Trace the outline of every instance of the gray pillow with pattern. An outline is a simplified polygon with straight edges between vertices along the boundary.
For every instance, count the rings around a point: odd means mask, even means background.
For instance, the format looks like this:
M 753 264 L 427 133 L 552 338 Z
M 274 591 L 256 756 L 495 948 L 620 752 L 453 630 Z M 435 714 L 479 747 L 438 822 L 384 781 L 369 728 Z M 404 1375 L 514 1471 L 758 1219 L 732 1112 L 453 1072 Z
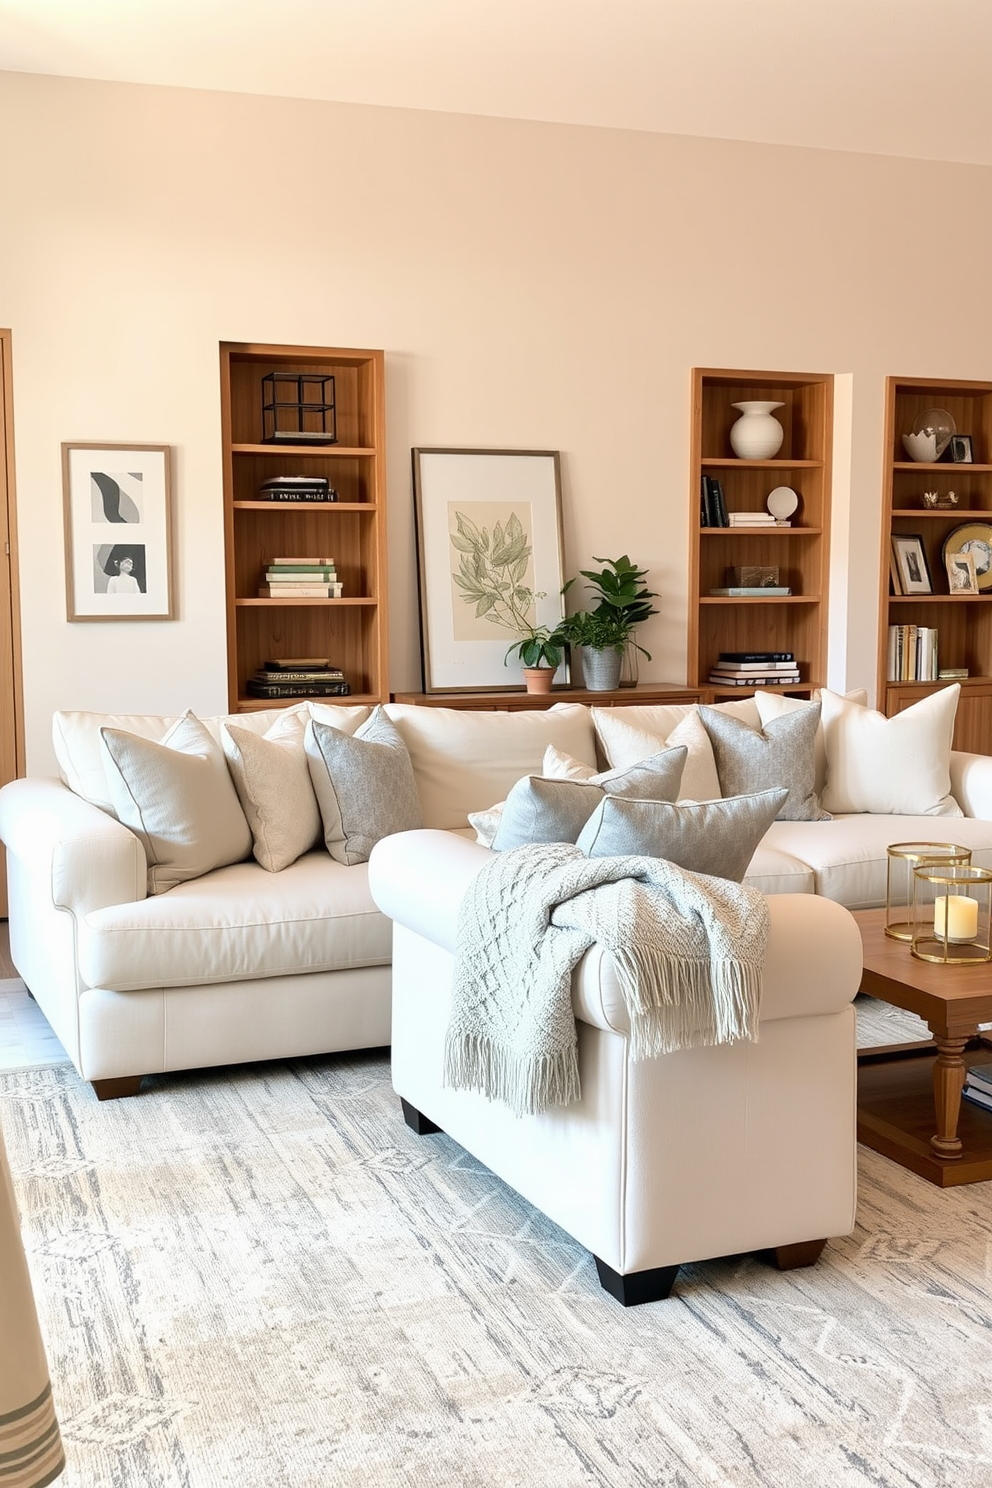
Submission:
M 755 850 L 786 797 L 786 789 L 775 789 L 744 796 L 705 802 L 666 802 L 609 797 L 601 801 L 578 837 L 577 846 L 589 857 L 640 855 L 661 858 L 690 871 L 739 882 L 743 880 Z
M 368 720 L 352 736 L 335 727 L 313 720 L 306 727 L 304 746 L 324 830 L 324 842 L 332 858 L 348 866 L 366 862 L 375 843 L 393 833 L 419 828 L 422 822 L 418 793 L 409 753 L 402 737 L 382 708 L 378 706 Z
M 659 800 L 676 800 L 688 751 L 684 745 L 661 751 L 626 770 L 612 772 L 599 783 L 529 776 L 517 782 L 509 791 L 492 845 L 494 852 L 530 844 L 560 842 L 575 843 L 585 824 L 605 796 L 630 796 Z
M 723 796 L 732 796 L 780 786 L 786 788 L 787 794 L 777 820 L 804 821 L 831 820 L 830 815 L 822 809 L 815 788 L 815 743 L 821 708 L 818 701 L 808 707 L 767 721 L 763 729 L 755 729 L 742 720 L 707 706 L 700 706 L 699 714 L 712 743 Z

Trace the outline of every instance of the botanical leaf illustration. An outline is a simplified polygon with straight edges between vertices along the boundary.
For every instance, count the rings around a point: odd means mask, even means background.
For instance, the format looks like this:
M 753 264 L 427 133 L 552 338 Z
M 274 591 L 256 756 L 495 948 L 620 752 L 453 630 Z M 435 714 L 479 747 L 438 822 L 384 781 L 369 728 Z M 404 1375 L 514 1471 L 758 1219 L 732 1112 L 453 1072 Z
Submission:
M 451 547 L 459 554 L 458 569 L 452 576 L 465 604 L 474 606 L 476 616 L 514 634 L 524 634 L 533 627 L 535 592 L 523 583 L 532 554 L 524 527 L 515 512 L 504 523 L 496 522 L 491 530 L 477 526 L 464 511 L 455 511 L 456 531 L 450 534 Z

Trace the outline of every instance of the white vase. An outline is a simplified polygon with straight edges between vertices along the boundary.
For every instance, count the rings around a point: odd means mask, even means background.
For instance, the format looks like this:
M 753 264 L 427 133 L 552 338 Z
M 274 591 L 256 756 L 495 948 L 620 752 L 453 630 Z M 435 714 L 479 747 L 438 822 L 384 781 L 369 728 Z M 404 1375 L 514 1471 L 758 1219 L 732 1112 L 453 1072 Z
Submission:
M 784 428 L 773 415 L 773 411 L 784 406 L 783 402 L 767 401 L 742 401 L 731 405 L 741 411 L 741 416 L 731 427 L 729 436 L 732 449 L 738 458 L 752 460 L 770 459 L 776 455 L 784 439 Z

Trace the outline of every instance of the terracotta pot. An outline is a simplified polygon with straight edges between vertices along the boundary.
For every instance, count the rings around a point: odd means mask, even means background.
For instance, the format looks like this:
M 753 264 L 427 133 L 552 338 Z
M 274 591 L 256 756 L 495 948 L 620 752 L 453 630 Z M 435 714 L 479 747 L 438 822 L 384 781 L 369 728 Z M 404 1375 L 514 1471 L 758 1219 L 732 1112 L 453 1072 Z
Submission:
M 551 692 L 555 669 L 548 667 L 524 667 L 523 672 L 527 692 L 533 694 L 547 694 Z

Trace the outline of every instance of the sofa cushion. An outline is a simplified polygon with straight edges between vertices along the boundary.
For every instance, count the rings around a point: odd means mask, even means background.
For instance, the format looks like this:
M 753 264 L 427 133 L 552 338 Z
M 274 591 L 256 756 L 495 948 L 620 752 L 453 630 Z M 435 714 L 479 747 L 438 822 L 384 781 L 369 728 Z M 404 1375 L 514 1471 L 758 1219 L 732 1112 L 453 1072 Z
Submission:
M 825 688 L 821 695 L 827 774 L 822 806 L 833 814 L 861 812 L 892 815 L 961 816 L 960 808 L 950 795 L 950 756 L 955 715 L 961 690 L 956 683 L 935 692 L 892 717 L 859 705 Z
M 685 748 L 661 751 L 648 760 L 622 771 L 610 771 L 585 781 L 528 776 L 514 785 L 508 795 L 491 845 L 496 852 L 537 843 L 575 842 L 588 819 L 605 796 L 636 796 L 654 800 L 675 800 L 686 753 Z
M 102 728 L 106 776 L 118 818 L 142 843 L 148 864 L 148 893 L 157 895 L 180 883 L 244 858 L 252 850 L 252 836 L 229 774 L 223 750 L 197 717 L 188 712 L 158 743 L 118 729 Z
M 711 741 L 701 720 L 698 707 L 693 705 L 665 738 L 627 720 L 625 715 L 632 710 L 625 708 L 591 708 L 597 737 L 610 764 L 615 767 L 622 767 L 639 762 L 664 747 L 686 746 L 688 752 L 679 792 L 681 799 L 708 800 L 719 798 L 722 793 Z
M 950 841 L 971 849 L 974 865 L 992 868 L 992 823 L 964 817 L 943 821 L 924 816 L 908 816 L 859 814 L 837 817 L 825 823 L 772 822 L 761 848 L 781 851 L 811 866 L 815 892 L 853 910 L 885 906 L 887 846 L 900 842 L 923 841 Z
M 322 850 L 306 854 L 277 875 L 267 872 L 252 860 L 222 868 L 157 897 L 93 911 L 79 922 L 79 967 L 85 984 L 121 991 L 187 985 L 388 964 L 391 953 L 391 923 L 375 908 L 368 890 L 367 866 L 344 867 Z
M 814 787 L 814 743 L 820 715 L 820 703 L 771 720 L 762 728 L 755 729 L 741 720 L 707 707 L 700 708 L 700 717 L 712 742 L 722 795 L 737 796 L 764 788 L 783 785 L 788 791 L 779 811 L 779 819 L 813 821 L 826 819 L 828 814 L 821 809 Z
M 313 719 L 307 726 L 304 747 L 324 829 L 324 842 L 333 859 L 348 866 L 366 862 L 374 844 L 385 836 L 422 826 L 417 789 L 408 752 L 398 730 L 379 706 L 353 736 Z
M 221 724 L 222 741 L 230 772 L 253 837 L 255 859 L 266 871 L 279 872 L 317 844 L 321 834 L 321 819 L 304 748 L 306 714 L 298 710 L 279 713 L 263 737 L 232 723 Z
M 743 880 L 759 842 L 787 796 L 785 788 L 708 802 L 669 802 L 607 797 L 597 806 L 579 836 L 577 846 L 589 857 L 644 855 L 665 859 L 687 870 L 739 882 Z
M 112 815 L 116 815 L 106 777 L 100 735 L 101 727 L 116 728 L 157 742 L 183 715 L 153 715 L 107 714 L 70 710 L 53 714 L 53 744 L 61 780 L 76 794 Z M 305 702 L 282 711 L 287 714 L 298 713 L 307 718 L 312 714 L 353 733 L 372 711 L 366 706 L 309 705 Z M 221 743 L 221 726 L 225 721 L 263 735 L 273 722 L 273 709 L 200 718 L 217 743 Z
M 461 710 L 412 705 L 388 704 L 385 711 L 395 723 L 410 753 L 420 799 L 424 827 L 465 828 L 469 812 L 481 811 L 506 798 L 513 784 L 524 776 L 541 772 L 545 749 L 551 744 L 579 761 L 593 767 L 597 764 L 594 733 L 589 709 L 581 704 L 555 704 L 549 709 L 510 712 Z

